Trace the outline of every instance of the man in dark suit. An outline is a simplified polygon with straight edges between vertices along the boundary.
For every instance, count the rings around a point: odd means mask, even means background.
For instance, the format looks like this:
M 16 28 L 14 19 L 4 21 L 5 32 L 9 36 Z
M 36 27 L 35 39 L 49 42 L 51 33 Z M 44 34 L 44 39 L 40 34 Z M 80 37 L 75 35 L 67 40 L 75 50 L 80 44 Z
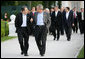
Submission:
M 47 13 L 43 11 L 43 7 L 40 3 L 37 7 L 37 11 L 34 15 L 34 20 L 33 20 L 35 23 L 35 38 L 39 51 L 41 56 L 44 56 L 46 48 L 46 42 L 47 32 L 47 28 L 49 28 L 51 22 L 50 19 L 50 15 Z
M 52 26 L 52 33 L 54 37 L 54 41 L 56 38 L 56 28 L 57 30 L 57 40 L 59 40 L 60 36 L 60 32 L 62 24 L 62 15 L 60 11 L 58 11 L 58 6 L 55 6 L 55 10 L 52 14 L 51 18 L 52 20 L 52 24 L 51 22 Z
M 61 35 L 64 35 L 64 24 L 63 26 L 64 22 L 64 17 L 65 11 L 65 7 L 61 7 L 60 12 L 61 10 L 62 16 L 62 24 L 61 31 Z
M 76 31 L 77 34 L 78 28 L 78 12 L 76 11 L 76 7 L 74 7 L 73 9 L 73 13 L 74 25 L 76 25 L 72 27 L 74 32 Z
M 80 12 L 78 17 L 79 21 L 79 23 L 80 33 L 83 34 L 84 32 L 84 8 L 81 8 L 81 12 Z
M 49 34 L 52 34 L 52 28 L 53 30 L 52 25 L 52 13 L 54 12 L 54 8 L 51 8 L 50 13 L 51 20 L 51 24 L 49 28 Z
M 34 35 L 34 24 L 35 23 L 31 22 L 30 27 L 31 31 L 31 35 Z M 32 7 L 32 9 L 30 13 L 31 17 L 34 18 L 34 15 L 36 11 L 35 12 L 35 7 Z
M 30 25 L 30 18 L 31 18 L 29 14 L 27 14 L 28 12 L 28 10 L 26 6 L 23 6 L 21 9 L 21 13 L 20 13 L 16 15 L 15 24 L 16 30 L 18 37 L 19 42 L 21 50 L 21 54 L 23 55 L 24 53 L 24 56 L 28 56 L 27 52 L 29 47 L 28 41 L 29 37 L 30 29 L 29 23 Z M 23 43 L 23 41 L 24 41 L 24 42 Z
M 71 38 L 71 34 L 72 26 L 74 26 L 74 25 L 73 21 L 74 23 L 73 18 L 73 13 L 71 12 L 69 7 L 66 7 L 65 10 L 66 12 L 64 16 L 64 27 L 67 38 L 67 39 L 69 42 Z

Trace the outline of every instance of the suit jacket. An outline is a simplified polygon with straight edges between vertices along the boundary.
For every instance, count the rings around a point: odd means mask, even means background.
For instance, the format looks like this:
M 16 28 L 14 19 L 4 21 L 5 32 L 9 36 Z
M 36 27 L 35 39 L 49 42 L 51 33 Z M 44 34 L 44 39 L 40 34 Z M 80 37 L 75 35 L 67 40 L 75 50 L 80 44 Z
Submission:
M 15 24 L 17 34 L 19 31 L 20 33 L 20 29 L 23 22 L 22 13 L 20 13 L 16 15 Z M 26 32 L 30 32 L 30 19 L 31 17 L 28 13 L 27 15 L 27 27 L 28 31 Z
M 51 18 L 52 20 L 52 25 L 56 27 L 54 28 L 58 28 L 61 29 L 62 25 L 62 14 L 59 10 L 56 17 L 55 14 L 55 10 L 52 14 Z
M 77 18 L 74 18 L 74 14 L 73 16 L 74 22 L 78 22 L 78 12 L 76 11 L 77 16 L 75 17 Z
M 72 27 L 72 25 L 74 22 L 73 16 L 73 12 L 70 11 L 69 14 L 68 19 L 66 19 L 66 13 L 65 11 L 64 18 L 64 26 L 67 27 Z
M 81 12 L 79 12 L 78 17 L 78 21 L 81 22 L 82 21 L 82 17 Z
M 51 24 L 50 16 L 51 15 L 45 12 L 43 14 L 43 20 L 46 27 L 49 28 Z M 34 17 L 35 27 L 37 23 L 37 18 L 38 12 L 35 12 Z

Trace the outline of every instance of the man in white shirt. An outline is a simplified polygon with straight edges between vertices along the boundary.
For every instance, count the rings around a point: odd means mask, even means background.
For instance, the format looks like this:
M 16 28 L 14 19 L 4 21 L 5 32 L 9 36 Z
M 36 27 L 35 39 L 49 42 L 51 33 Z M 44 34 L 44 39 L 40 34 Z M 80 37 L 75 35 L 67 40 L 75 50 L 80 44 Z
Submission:
M 74 25 L 76 25 L 72 27 L 74 33 L 76 31 L 77 34 L 78 28 L 78 13 L 76 9 L 76 7 L 74 7 L 73 9 L 73 13 Z
M 58 42 L 59 38 L 60 38 L 60 31 L 62 29 L 61 27 L 62 27 L 62 13 L 59 11 L 58 6 L 55 6 L 55 8 L 54 9 L 56 10 L 52 13 L 52 15 L 51 15 L 51 20 L 52 20 L 51 23 L 52 24 L 52 33 L 54 37 L 54 40 L 57 40 Z M 57 30 L 57 37 L 56 37 L 56 30 Z M 57 39 L 56 39 L 57 38 Z
M 74 27 L 73 17 L 73 13 L 71 12 L 69 7 L 66 7 L 65 10 L 66 12 L 64 16 L 64 27 L 67 39 L 69 42 L 71 39 L 71 30 L 73 25 Z
M 79 14 L 79 23 L 80 33 L 83 34 L 84 32 L 84 8 L 81 8 L 81 12 Z
M 30 18 L 31 18 L 29 14 L 28 15 L 28 10 L 26 6 L 23 6 L 21 9 L 22 12 L 16 15 L 15 24 L 16 30 L 18 37 L 19 42 L 21 50 L 21 55 L 25 54 L 24 55 L 24 56 L 28 56 L 27 50 L 28 52 L 29 45 L 28 41 L 30 32 L 30 25 L 29 27 L 30 22 Z M 24 41 L 24 42 L 23 43 L 23 41 Z

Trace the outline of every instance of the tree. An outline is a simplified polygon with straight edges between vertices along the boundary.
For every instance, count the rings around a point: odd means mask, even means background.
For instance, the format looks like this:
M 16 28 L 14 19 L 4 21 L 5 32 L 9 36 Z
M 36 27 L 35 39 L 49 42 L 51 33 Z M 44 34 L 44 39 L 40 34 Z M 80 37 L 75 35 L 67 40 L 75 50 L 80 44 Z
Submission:
M 60 9 L 61 7 L 61 1 L 58 1 L 58 5 Z
M 44 7 L 45 8 L 49 8 L 50 9 L 53 4 L 55 7 L 55 1 L 43 1 L 43 3 L 42 3 Z

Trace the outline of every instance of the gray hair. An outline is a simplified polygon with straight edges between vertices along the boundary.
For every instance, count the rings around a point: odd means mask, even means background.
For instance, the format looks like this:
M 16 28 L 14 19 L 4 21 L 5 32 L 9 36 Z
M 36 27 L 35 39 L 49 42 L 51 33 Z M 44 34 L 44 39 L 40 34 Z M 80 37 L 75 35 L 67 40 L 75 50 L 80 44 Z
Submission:
M 21 11 L 22 11 L 26 10 L 24 9 L 28 7 L 26 6 L 22 6 Z
M 44 5 L 41 4 L 37 5 L 38 8 L 43 10 L 43 6 Z

